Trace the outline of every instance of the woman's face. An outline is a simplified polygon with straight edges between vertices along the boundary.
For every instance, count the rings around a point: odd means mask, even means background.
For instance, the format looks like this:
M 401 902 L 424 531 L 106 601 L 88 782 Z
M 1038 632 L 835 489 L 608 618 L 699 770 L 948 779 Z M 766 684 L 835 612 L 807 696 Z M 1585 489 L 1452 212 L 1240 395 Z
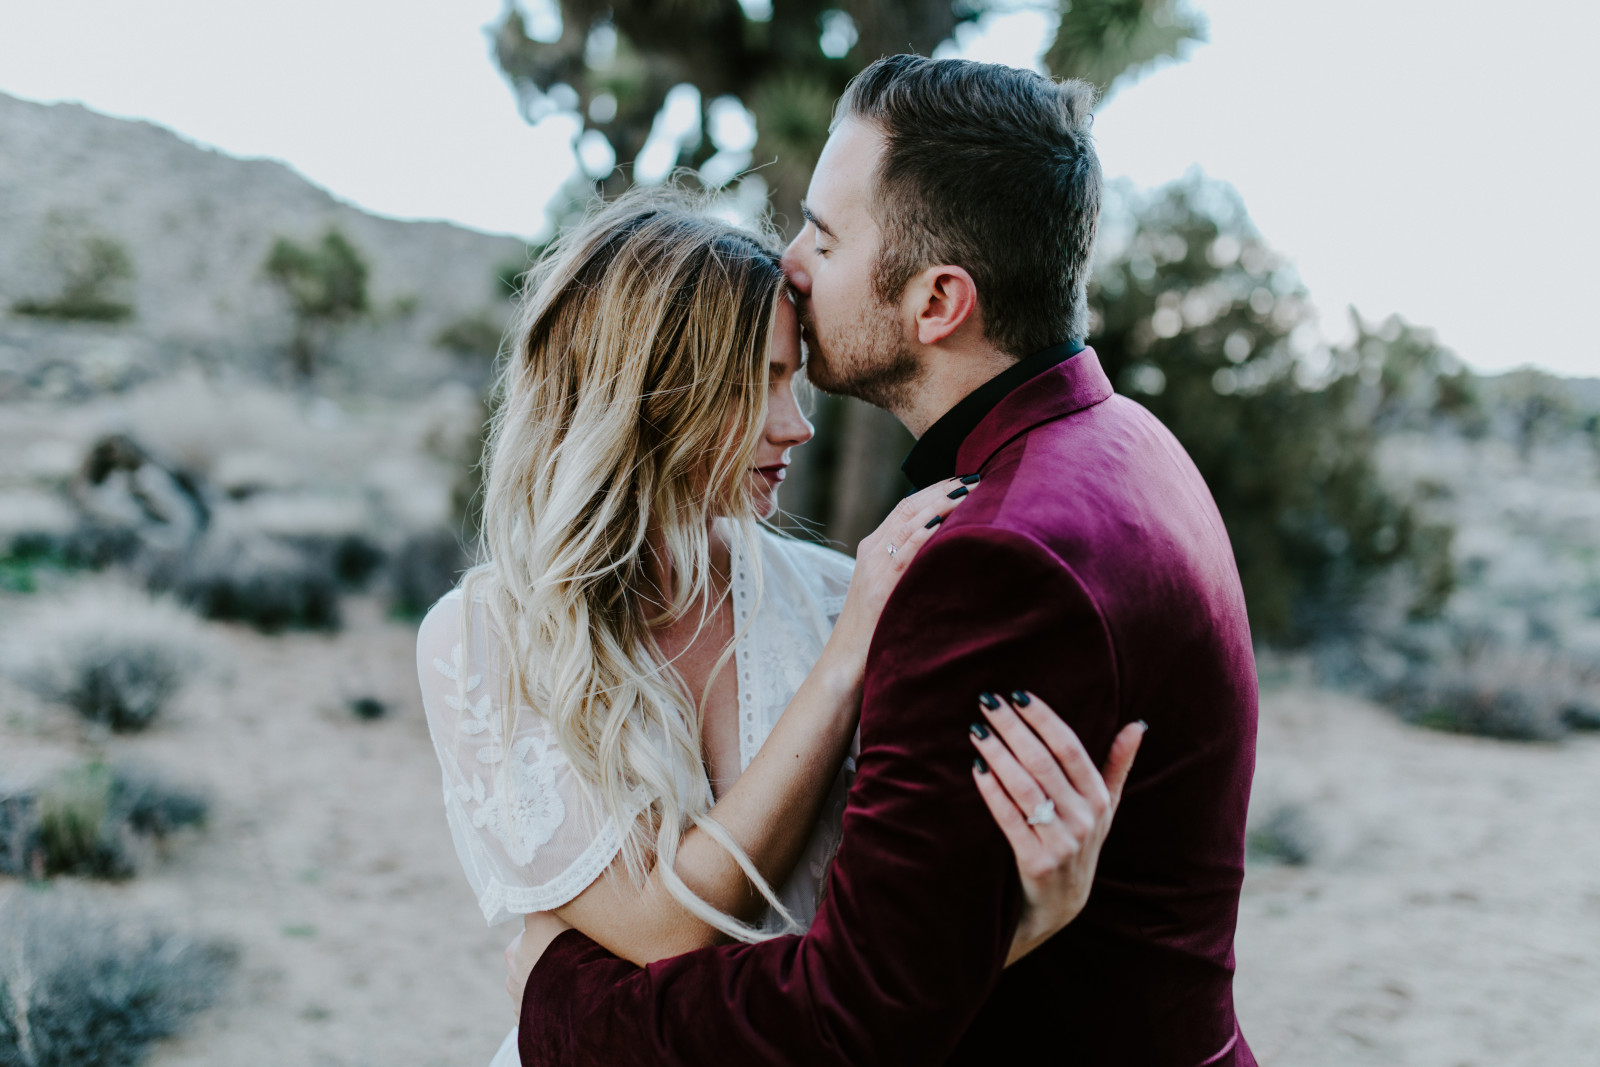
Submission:
M 767 414 L 761 443 L 757 451 L 755 468 L 749 473 L 757 514 L 763 518 L 770 517 L 777 509 L 778 488 L 784 479 L 791 460 L 790 450 L 813 437 L 814 428 L 801 411 L 796 394 L 799 374 L 803 367 L 798 319 L 791 300 L 785 298 L 780 301 L 770 351 L 770 383 Z

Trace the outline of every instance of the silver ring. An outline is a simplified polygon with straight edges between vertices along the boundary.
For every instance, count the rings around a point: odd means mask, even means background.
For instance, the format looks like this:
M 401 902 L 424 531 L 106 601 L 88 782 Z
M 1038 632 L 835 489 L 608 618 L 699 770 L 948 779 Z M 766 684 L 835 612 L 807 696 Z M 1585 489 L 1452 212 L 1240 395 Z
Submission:
M 1050 799 L 1045 799 L 1035 806 L 1026 821 L 1029 826 L 1047 825 L 1057 821 L 1057 811 L 1054 801 Z
M 893 543 L 889 543 L 887 546 L 888 555 L 892 558 L 897 557 L 898 548 Z

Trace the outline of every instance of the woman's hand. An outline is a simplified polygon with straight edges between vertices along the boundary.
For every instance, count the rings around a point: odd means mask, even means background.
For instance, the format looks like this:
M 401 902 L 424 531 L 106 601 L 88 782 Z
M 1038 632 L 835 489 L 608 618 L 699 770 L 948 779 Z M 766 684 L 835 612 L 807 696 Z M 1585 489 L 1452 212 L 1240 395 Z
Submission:
M 979 485 L 979 475 L 944 480 L 902 499 L 877 529 L 859 543 L 853 575 L 842 611 L 823 657 L 837 669 L 853 676 L 853 684 L 859 685 L 869 645 L 884 605 L 911 561 L 948 515 Z
M 568 924 L 553 913 L 539 912 L 524 915 L 524 929 L 514 937 L 505 950 L 507 969 L 506 989 L 512 1001 L 514 1016 L 520 1021 L 523 994 L 530 972 L 554 938 L 569 928 Z
M 979 753 L 972 772 L 981 794 L 1014 850 L 1027 903 L 1006 961 L 1008 966 L 1057 933 L 1081 912 L 1089 896 L 1097 861 L 1146 727 L 1141 721 L 1124 727 L 1113 742 L 1102 778 L 1074 732 L 1040 698 L 1019 690 L 1008 701 L 990 692 L 979 697 L 983 720 L 973 723 L 971 739 Z

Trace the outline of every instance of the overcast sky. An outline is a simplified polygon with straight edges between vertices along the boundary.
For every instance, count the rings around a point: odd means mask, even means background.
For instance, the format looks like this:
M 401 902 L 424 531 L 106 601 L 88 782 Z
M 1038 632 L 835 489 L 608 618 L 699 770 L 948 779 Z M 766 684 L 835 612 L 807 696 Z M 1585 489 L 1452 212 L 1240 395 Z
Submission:
M 1237 186 L 1260 231 L 1299 266 L 1331 337 L 1343 336 L 1346 304 L 1373 318 L 1395 312 L 1435 329 L 1472 367 L 1491 372 L 1530 362 L 1566 374 L 1600 375 L 1600 342 L 1578 327 L 1592 320 L 1600 283 L 1599 94 L 1593 74 L 1600 5 L 1571 0 L 1528 0 L 1516 6 L 1422 0 L 1342 0 L 1337 4 L 1286 3 L 1281 0 L 1200 0 L 1211 40 L 1116 94 L 1095 121 L 1105 172 L 1153 187 L 1196 167 Z M 406 218 L 443 218 L 488 231 L 531 234 L 544 227 L 544 205 L 573 170 L 572 119 L 525 125 L 490 58 L 483 28 L 497 16 L 502 0 L 153 0 L 136 4 L 123 0 L 0 0 L 0 91 L 40 101 L 76 100 L 107 114 L 148 119 L 232 154 L 280 158 L 337 196 L 376 212 Z M 960 54 L 1023 65 L 1034 63 L 1047 20 L 1025 11 L 995 18 L 960 42 Z

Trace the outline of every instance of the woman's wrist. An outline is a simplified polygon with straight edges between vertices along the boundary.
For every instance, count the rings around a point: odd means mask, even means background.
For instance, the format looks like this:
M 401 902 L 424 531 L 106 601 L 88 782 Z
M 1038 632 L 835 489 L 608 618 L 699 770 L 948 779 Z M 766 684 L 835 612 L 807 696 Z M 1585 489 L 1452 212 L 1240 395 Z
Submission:
M 836 629 L 813 667 L 811 678 L 828 704 L 846 706 L 853 717 L 858 708 L 865 666 L 865 642 L 858 642 L 846 634 L 842 634 Z

